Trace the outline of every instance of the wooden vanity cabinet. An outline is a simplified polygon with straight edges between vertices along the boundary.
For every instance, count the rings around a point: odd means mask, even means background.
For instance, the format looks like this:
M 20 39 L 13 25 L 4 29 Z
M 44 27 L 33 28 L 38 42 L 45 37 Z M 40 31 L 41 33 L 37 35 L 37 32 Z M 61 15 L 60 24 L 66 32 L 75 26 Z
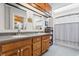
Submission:
M 49 46 L 50 36 L 42 36 L 42 53 L 43 53 L 48 50 Z
M 10 41 L 6 43 L 7 42 L 3 42 L 1 45 L 0 43 L 0 55 L 3 56 L 39 56 L 43 53 L 48 50 L 49 47 L 50 35 L 45 35 L 41 36 L 38 36 L 27 38 L 16 39 L 16 41 L 11 41 L 10 43 Z
M 33 40 L 33 56 L 37 56 L 41 55 L 41 37 L 34 37 Z

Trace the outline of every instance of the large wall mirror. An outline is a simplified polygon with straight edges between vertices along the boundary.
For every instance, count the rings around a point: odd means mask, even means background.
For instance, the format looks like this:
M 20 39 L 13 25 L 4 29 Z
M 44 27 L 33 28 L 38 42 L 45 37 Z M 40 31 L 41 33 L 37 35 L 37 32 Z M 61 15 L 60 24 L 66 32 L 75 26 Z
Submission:
M 14 7 L 17 5 L 15 4 L 10 5 L 12 4 L 5 4 L 3 5 L 4 7 L 4 30 L 12 30 L 10 31 L 15 30 L 43 30 L 45 26 L 45 22 L 46 18 L 43 16 L 33 11 L 26 8 L 24 9 L 20 8 L 23 6 Z
M 4 4 L 4 10 L 5 20 L 5 24 L 4 22 L 5 26 L 5 30 L 16 30 L 21 29 L 21 30 L 25 29 L 24 26 L 24 21 L 25 21 L 27 16 L 26 15 L 26 11 L 22 9 L 18 8 L 15 7 L 7 4 Z

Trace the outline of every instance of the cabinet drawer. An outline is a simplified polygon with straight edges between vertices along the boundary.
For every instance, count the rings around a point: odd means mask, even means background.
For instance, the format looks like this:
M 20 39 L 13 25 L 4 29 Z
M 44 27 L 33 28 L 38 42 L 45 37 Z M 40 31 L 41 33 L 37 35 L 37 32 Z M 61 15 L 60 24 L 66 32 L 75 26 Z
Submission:
M 41 41 L 38 42 L 34 43 L 33 44 L 33 50 L 35 50 L 39 48 L 41 48 Z
M 16 42 L 17 47 L 21 47 L 27 45 L 31 45 L 32 44 L 32 40 L 31 39 L 28 39 L 24 40 Z
M 33 46 L 33 50 L 36 50 L 37 48 L 37 43 L 34 43 Z
M 49 36 L 42 36 L 42 39 L 49 39 L 51 37 Z
M 37 43 L 37 48 L 41 48 L 41 41 L 40 41 L 38 42 Z
M 33 51 L 33 56 L 37 56 L 41 55 L 41 48 L 38 49 Z
M 33 43 L 40 41 L 41 41 L 41 37 L 37 37 L 33 38 Z
M 9 51 L 1 54 L 1 56 L 19 56 L 19 50 L 11 50 L 13 51 Z

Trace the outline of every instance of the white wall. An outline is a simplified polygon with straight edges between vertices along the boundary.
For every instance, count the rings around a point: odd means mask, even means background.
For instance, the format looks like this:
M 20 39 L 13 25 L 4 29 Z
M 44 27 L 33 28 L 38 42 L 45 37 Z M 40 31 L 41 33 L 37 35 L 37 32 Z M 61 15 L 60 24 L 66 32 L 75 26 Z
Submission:
M 52 17 L 47 19 L 49 24 L 48 23 L 48 27 L 53 27 L 53 18 Z
M 54 12 L 54 17 L 61 16 L 61 15 L 70 14 L 70 13 L 78 12 L 78 9 L 77 8 L 79 8 L 79 4 L 76 3 L 77 4 L 74 3 L 64 7 L 60 8 L 53 11 Z M 75 9 L 75 10 L 74 10 Z M 74 12 L 73 11 L 74 11 Z
M 69 16 L 56 19 L 54 19 L 54 22 L 53 20 L 54 24 L 59 24 L 66 23 L 79 22 L 79 15 L 72 15 L 74 16 Z
M 4 30 L 5 26 L 4 25 L 4 4 L 0 3 L 0 30 Z
M 52 7 L 54 11 L 55 10 L 59 8 L 61 8 L 70 4 L 72 3 L 52 3 Z
M 76 50 L 76 48 L 79 49 L 79 42 L 78 44 L 79 40 L 79 14 L 75 14 L 75 13 L 79 13 L 79 4 L 74 4 L 67 6 L 59 9 L 55 11 L 54 12 L 54 21 L 53 19 L 54 27 L 54 37 L 53 35 L 55 43 L 57 43 L 59 45 L 63 45 L 69 47 L 75 48 Z M 65 17 L 56 18 L 56 17 L 60 17 L 58 16 L 63 16 Z M 70 16 L 66 16 L 64 15 L 68 15 Z M 71 15 L 68 14 L 73 14 Z
M 79 4 L 71 4 L 71 5 L 58 9 L 54 11 L 54 18 L 53 23 L 56 24 L 66 23 L 79 22 L 79 15 L 66 16 L 66 17 L 57 18 L 55 17 L 66 15 L 74 13 L 72 14 L 77 13 L 79 13 Z

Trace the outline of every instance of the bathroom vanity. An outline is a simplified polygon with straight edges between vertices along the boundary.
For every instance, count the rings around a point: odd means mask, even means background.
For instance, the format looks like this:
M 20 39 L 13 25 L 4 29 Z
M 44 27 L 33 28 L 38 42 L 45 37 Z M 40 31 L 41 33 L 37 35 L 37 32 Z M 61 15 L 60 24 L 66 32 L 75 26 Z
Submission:
M 40 33 L 36 34 L 32 34 L 26 35 L 21 35 L 7 36 L 2 36 L 2 38 L 0 40 L 0 55 L 3 56 L 39 56 L 46 52 L 47 51 L 49 47 L 50 35 L 49 33 Z

